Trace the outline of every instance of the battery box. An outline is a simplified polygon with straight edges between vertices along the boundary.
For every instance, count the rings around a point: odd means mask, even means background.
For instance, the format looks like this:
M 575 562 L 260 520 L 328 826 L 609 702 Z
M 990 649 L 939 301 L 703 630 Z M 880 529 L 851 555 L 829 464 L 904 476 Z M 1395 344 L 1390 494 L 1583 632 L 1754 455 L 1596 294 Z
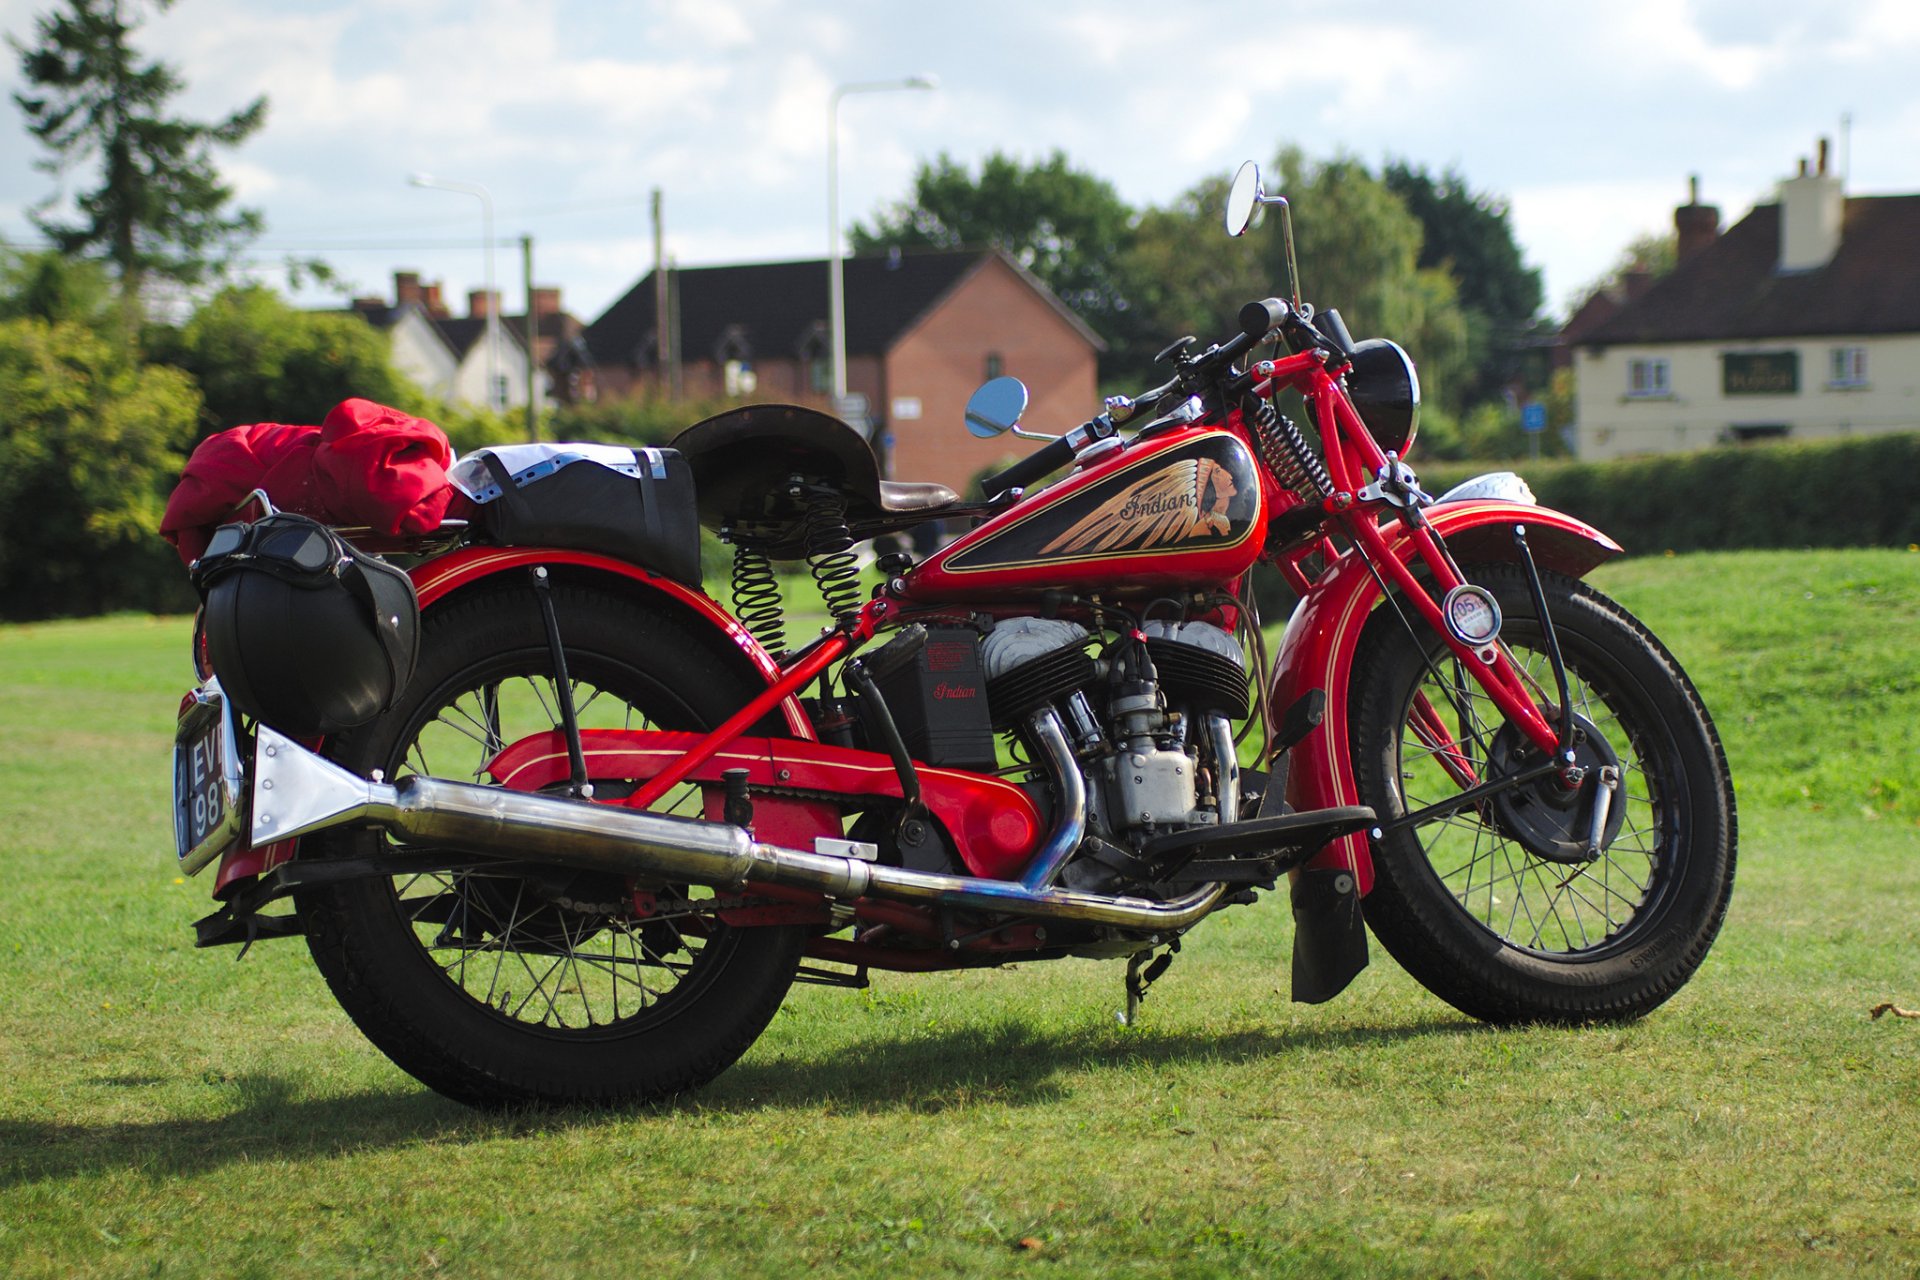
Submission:
M 912 758 L 934 766 L 988 772 L 998 767 L 994 737 L 987 704 L 986 683 L 980 660 L 980 635 L 969 628 L 929 628 L 926 644 L 912 661 L 876 681 Z

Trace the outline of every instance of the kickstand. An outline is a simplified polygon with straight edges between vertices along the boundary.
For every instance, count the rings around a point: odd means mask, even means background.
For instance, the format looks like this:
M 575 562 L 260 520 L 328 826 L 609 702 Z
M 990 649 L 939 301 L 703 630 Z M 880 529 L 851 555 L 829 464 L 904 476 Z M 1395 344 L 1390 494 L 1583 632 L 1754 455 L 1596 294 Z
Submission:
M 1125 983 L 1126 1002 L 1124 1010 L 1117 1015 L 1118 1021 L 1125 1026 L 1137 1025 L 1138 1010 L 1147 993 L 1149 987 L 1163 975 L 1171 964 L 1174 956 L 1180 949 L 1180 941 L 1176 938 L 1169 943 L 1167 950 L 1154 958 L 1150 949 L 1136 952 L 1129 960 Z

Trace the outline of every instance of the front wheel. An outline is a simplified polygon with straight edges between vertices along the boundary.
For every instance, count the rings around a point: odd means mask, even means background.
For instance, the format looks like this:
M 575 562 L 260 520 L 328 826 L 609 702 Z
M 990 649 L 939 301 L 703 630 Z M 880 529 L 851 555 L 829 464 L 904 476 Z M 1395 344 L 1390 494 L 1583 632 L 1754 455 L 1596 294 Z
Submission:
M 1578 581 L 1543 573 L 1548 609 L 1563 653 L 1585 768 L 1619 771 L 1602 852 L 1591 857 L 1592 791 L 1570 793 L 1553 773 L 1462 809 L 1394 830 L 1374 843 L 1376 881 L 1363 906 L 1368 924 L 1394 958 L 1434 994 L 1471 1016 L 1496 1023 L 1623 1021 L 1649 1012 L 1676 992 L 1700 965 L 1724 918 L 1732 887 L 1735 856 L 1734 799 L 1724 753 L 1701 699 L 1671 654 L 1621 606 Z M 1517 772 L 1539 758 L 1440 639 L 1416 621 L 1411 629 L 1391 605 L 1375 610 L 1356 655 L 1349 709 L 1359 799 L 1388 821 L 1438 804 L 1464 788 Z M 1537 613 L 1518 567 L 1470 566 L 1466 576 L 1494 591 L 1505 619 L 1502 639 L 1551 722 L 1558 723 L 1557 690 Z

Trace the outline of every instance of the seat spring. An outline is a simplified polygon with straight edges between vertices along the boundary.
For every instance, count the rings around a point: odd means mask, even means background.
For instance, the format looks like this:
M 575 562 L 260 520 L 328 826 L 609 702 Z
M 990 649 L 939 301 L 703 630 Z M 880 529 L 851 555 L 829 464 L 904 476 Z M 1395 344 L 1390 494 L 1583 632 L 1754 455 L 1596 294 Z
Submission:
M 836 622 L 847 623 L 857 615 L 860 605 L 857 556 L 852 550 L 853 540 L 847 520 L 847 501 L 844 495 L 830 490 L 817 489 L 810 493 L 804 523 L 803 537 L 808 566 L 823 600 Z
M 1334 487 L 1330 476 L 1320 460 L 1292 420 L 1278 413 L 1270 402 L 1259 400 L 1252 416 L 1263 462 L 1281 484 L 1311 503 L 1332 495 Z
M 783 601 L 772 562 L 762 547 L 741 541 L 735 545 L 731 576 L 731 597 L 735 615 L 768 653 L 778 655 L 786 650 Z

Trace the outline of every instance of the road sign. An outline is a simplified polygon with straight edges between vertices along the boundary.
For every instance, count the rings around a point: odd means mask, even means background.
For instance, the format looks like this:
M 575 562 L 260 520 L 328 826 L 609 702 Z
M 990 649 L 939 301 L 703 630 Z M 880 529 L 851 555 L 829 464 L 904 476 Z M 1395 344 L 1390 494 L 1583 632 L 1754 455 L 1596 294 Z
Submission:
M 1547 413 L 1545 404 L 1533 402 L 1522 407 L 1521 421 L 1523 431 L 1534 433 L 1545 431 L 1547 424 Z

